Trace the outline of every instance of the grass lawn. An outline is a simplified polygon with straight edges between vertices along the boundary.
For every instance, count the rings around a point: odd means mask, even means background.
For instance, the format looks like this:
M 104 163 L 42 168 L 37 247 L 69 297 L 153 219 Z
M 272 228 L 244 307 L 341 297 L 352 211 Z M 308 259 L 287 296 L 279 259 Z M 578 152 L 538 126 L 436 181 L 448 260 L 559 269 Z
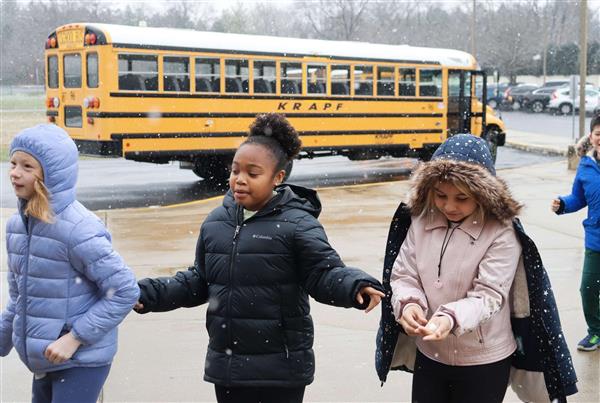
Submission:
M 24 129 L 41 123 L 47 123 L 47 119 L 45 115 L 45 110 L 22 111 L 16 110 L 2 110 L 0 113 L 0 161 L 8 161 L 8 149 L 14 136 Z
M 11 93 L 3 91 L 0 97 L 0 161 L 8 161 L 8 148 L 13 137 L 23 129 L 42 123 L 47 123 L 47 119 L 45 115 L 45 95 L 43 92 L 31 94 L 23 93 Z

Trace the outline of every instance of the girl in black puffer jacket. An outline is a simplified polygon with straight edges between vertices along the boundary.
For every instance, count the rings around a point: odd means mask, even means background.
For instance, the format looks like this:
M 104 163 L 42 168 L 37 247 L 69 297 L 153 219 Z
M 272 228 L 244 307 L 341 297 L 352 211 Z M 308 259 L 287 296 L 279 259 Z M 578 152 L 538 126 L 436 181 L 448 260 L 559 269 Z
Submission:
M 285 167 L 299 152 L 301 143 L 297 133 L 283 116 L 276 114 L 259 115 L 251 127 L 250 136 L 238 149 L 233 160 L 229 191 L 224 198 L 223 205 L 213 210 L 202 224 L 196 250 L 196 259 L 193 267 L 170 278 L 146 279 L 140 281 L 141 296 L 136 308 L 139 313 L 168 311 L 181 307 L 192 307 L 208 302 L 206 326 L 210 337 L 206 361 L 204 380 L 214 383 L 218 401 L 271 402 L 301 402 L 305 387 L 314 380 L 313 328 L 308 295 L 320 302 L 337 306 L 371 310 L 379 303 L 383 293 L 379 282 L 359 269 L 346 267 L 336 252 L 329 244 L 323 228 L 317 219 L 322 207 L 315 191 L 297 186 L 281 184 L 285 174 Z

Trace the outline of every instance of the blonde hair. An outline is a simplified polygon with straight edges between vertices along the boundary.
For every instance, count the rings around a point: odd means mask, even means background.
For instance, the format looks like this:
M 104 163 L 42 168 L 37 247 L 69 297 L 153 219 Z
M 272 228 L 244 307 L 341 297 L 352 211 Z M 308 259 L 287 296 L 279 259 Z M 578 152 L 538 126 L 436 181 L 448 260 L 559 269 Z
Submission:
M 36 179 L 34 183 L 34 192 L 27 202 L 24 212 L 26 215 L 34 217 L 46 223 L 52 223 L 54 215 L 50 203 L 50 193 L 44 184 L 43 179 L 36 176 Z
M 478 221 L 483 222 L 486 217 L 486 212 L 483 206 L 479 200 L 468 186 L 467 184 L 462 181 L 454 179 L 450 179 L 446 181 L 441 180 L 437 183 L 448 183 L 453 185 L 461 192 L 474 200 L 477 206 L 476 210 L 473 214 L 474 219 Z M 435 186 L 431 186 L 428 191 L 427 194 L 425 205 L 426 208 L 421 212 L 423 215 L 427 213 L 425 212 L 437 210 L 434 199 Z

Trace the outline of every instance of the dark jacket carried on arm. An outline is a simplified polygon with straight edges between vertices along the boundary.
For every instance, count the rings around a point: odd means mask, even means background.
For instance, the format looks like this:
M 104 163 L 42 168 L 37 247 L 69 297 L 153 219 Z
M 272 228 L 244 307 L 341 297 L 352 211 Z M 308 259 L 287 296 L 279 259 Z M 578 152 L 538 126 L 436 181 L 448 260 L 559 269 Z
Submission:
M 230 191 L 225 197 L 222 205 L 209 214 L 201 228 L 197 245 L 195 266 L 170 278 L 146 279 L 139 281 L 144 312 L 158 312 L 208 303 L 206 326 L 210 337 L 207 355 L 204 379 L 215 384 L 230 386 L 266 386 L 291 387 L 311 384 L 314 375 L 313 330 L 308 294 L 320 302 L 336 306 L 363 309 L 368 305 L 368 301 L 361 305 L 356 302 L 356 296 L 361 287 L 370 286 L 382 290 L 377 280 L 358 269 L 347 267 L 329 244 L 323 228 L 317 219 L 322 207 L 315 191 L 292 185 L 277 187 L 277 195 L 252 217 L 244 221 L 242 208 L 236 204 Z
M 554 402 L 566 402 L 566 397 L 577 392 L 576 384 L 577 380 L 570 354 L 562 332 L 558 311 L 549 280 L 536 246 L 526 234 L 519 220 L 515 218 L 513 225 L 522 247 L 522 270 L 520 275 L 518 270 L 512 292 L 513 296 L 520 293 L 519 299 L 524 300 L 528 314 L 513 315 L 511 323 L 517 344 L 517 350 L 513 355 L 511 376 L 514 390 L 522 400 L 543 401 L 544 399 L 530 398 L 544 395 Z M 390 276 L 392 267 L 411 224 L 411 212 L 405 204 L 401 204 L 394 215 L 389 232 L 384 263 L 383 280 L 386 296 L 382 301 L 382 315 L 376 341 L 376 369 L 381 382 L 385 383 L 389 370 L 402 370 L 411 372 L 414 366 L 415 346 L 413 338 L 407 336 L 395 319 L 391 302 Z

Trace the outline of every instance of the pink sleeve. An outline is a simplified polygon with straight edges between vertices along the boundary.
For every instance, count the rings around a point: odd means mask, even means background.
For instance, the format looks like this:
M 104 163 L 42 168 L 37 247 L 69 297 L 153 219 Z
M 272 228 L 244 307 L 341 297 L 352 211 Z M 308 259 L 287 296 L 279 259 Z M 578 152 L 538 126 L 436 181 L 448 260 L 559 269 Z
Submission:
M 412 224 L 397 256 L 392 269 L 390 284 L 392 291 L 392 304 L 396 320 L 400 319 L 404 308 L 407 304 L 412 303 L 418 304 L 423 310 L 426 316 L 428 305 L 427 300 L 423 289 L 416 265 L 416 261 L 414 241 L 414 232 Z

